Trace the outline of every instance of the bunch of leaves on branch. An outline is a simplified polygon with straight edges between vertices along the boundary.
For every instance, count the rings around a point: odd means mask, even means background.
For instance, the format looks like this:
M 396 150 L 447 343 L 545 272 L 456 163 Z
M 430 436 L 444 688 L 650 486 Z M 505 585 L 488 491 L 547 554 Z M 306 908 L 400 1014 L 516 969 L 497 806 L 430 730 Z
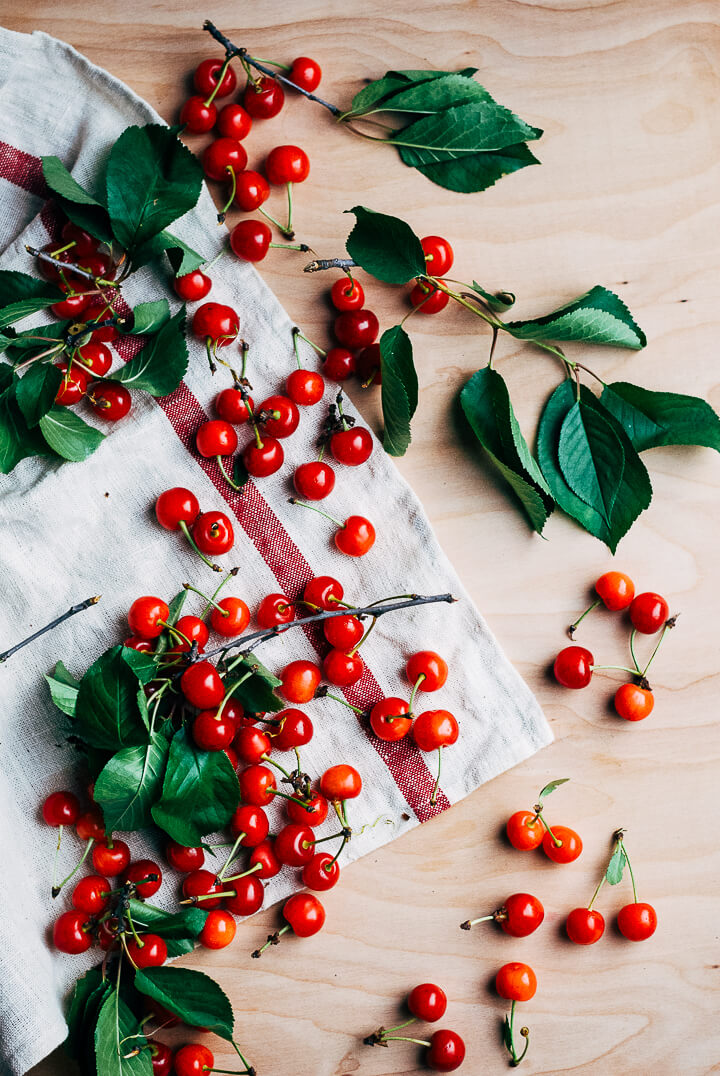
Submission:
M 340 268 L 349 273 L 357 265 L 379 281 L 394 285 L 414 284 L 410 297 L 416 311 L 438 312 L 454 301 L 492 330 L 489 362 L 469 379 L 460 392 L 460 403 L 474 437 L 510 487 L 536 532 L 541 533 L 550 514 L 557 507 L 614 550 L 639 514 L 649 506 L 653 489 L 640 453 L 661 445 L 700 445 L 720 450 L 720 419 L 705 400 L 688 395 L 652 390 L 625 382 L 608 383 L 561 349 L 564 341 L 639 350 L 645 346 L 647 338 L 620 297 L 600 284 L 555 310 L 533 319 L 506 320 L 499 316 L 513 305 L 516 297 L 507 290 L 492 292 L 476 282 L 464 283 L 441 276 L 452 266 L 452 249 L 447 241 L 434 236 L 435 260 L 428 259 L 428 240 L 421 240 L 404 220 L 357 206 L 351 210 L 357 221 L 347 240 L 348 258 L 319 259 L 306 266 L 306 271 Z M 533 454 L 519 426 L 505 380 L 493 364 L 494 347 L 501 332 L 558 357 L 565 375 L 545 403 L 537 432 L 537 459 Z M 379 341 L 376 384 L 381 382 L 385 448 L 391 455 L 403 455 L 411 442 L 411 420 L 418 404 L 418 382 L 410 339 L 402 322 L 386 330 Z M 581 381 L 582 374 L 588 374 L 602 386 L 599 397 Z M 442 266 L 436 255 L 442 249 Z
M 122 298 L 120 285 L 133 272 L 165 252 L 177 274 L 189 274 L 203 264 L 205 259 L 165 229 L 195 206 L 202 186 L 203 170 L 171 129 L 156 125 L 126 128 L 110 150 L 101 188 L 92 193 L 80 186 L 56 156 L 43 158 L 44 179 L 66 220 L 60 241 L 27 250 L 36 258 L 37 276 L 18 271 L 0 270 L 0 398 L 0 472 L 9 473 L 22 458 L 38 455 L 57 460 L 82 461 L 100 445 L 105 435 L 71 408 L 78 403 L 88 404 L 93 415 L 110 422 L 123 418 L 131 408 L 130 389 L 164 397 L 178 386 L 187 368 L 188 354 L 184 336 L 184 306 L 173 316 L 167 299 L 140 303 L 131 311 Z M 146 345 L 129 362 L 112 372 L 113 355 L 108 346 L 125 334 L 147 337 Z M 41 311 L 57 319 L 19 331 L 13 326 Z

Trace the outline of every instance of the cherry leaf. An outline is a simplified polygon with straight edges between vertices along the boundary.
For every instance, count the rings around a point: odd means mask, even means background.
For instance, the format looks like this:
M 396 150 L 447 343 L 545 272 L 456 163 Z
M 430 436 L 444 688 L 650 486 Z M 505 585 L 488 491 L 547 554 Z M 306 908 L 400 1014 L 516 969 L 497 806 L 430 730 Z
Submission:
M 161 732 L 155 732 L 148 743 L 122 749 L 109 760 L 95 781 L 93 797 L 102 809 L 106 827 L 109 831 L 118 830 L 132 832 L 152 825 L 151 806 L 160 796 L 169 749 L 169 742 Z
M 135 985 L 137 990 L 155 1000 L 190 1026 L 206 1028 L 227 1041 L 232 1041 L 234 1028 L 234 1018 L 230 1001 L 217 983 L 203 973 L 185 968 L 164 966 L 145 969 L 135 974 Z
M 577 400 L 563 420 L 558 445 L 558 461 L 566 482 L 577 496 L 600 514 L 609 527 L 616 498 L 622 478 L 625 461 L 623 447 L 611 426 L 598 412 Z
M 47 184 L 63 212 L 72 222 L 104 242 L 111 243 L 113 236 L 106 208 L 77 182 L 63 163 L 55 156 L 47 156 L 42 158 L 43 175 Z
M 129 904 L 129 911 L 137 931 L 148 931 L 156 934 L 166 941 L 169 957 L 179 956 L 192 951 L 205 924 L 208 913 L 197 907 L 188 906 L 171 913 L 149 904 L 143 900 L 130 899 Z
M 0 329 L 5 328 L 31 314 L 41 311 L 63 298 L 63 293 L 52 283 L 12 270 L 0 270 Z
M 615 417 L 620 423 L 638 452 L 656 447 L 670 445 L 689 445 L 710 447 L 720 452 L 720 418 L 706 401 L 694 396 L 665 392 L 652 391 L 623 381 L 604 386 L 600 401 Z
M 382 375 L 381 396 L 384 425 L 383 447 L 390 455 L 401 456 L 406 452 L 411 440 L 410 423 L 418 404 L 418 382 L 413 360 L 412 343 L 402 327 L 398 325 L 384 332 L 380 340 L 381 370 Z
M 532 340 L 579 341 L 635 349 L 646 347 L 647 339 L 625 304 L 615 293 L 599 285 L 551 313 L 535 319 L 506 322 L 503 328 L 516 338 Z
M 413 165 L 416 169 L 438 186 L 461 193 L 473 193 L 487 189 L 505 176 L 529 166 L 541 164 L 524 142 L 519 144 L 507 146 L 495 151 L 485 151 L 435 163 Z
M 530 126 L 510 111 L 490 99 L 468 102 L 418 120 L 394 134 L 393 139 L 405 164 L 416 167 L 440 163 L 488 150 L 497 151 L 509 146 L 540 138 L 542 130 Z
M 97 1072 L 103 1076 L 154 1076 L 150 1050 L 141 1048 L 147 1044 L 139 1020 L 115 989 L 105 999 L 100 1010 L 94 1036 Z M 129 1041 L 133 1045 L 128 1048 Z M 138 1052 L 134 1053 L 136 1047 Z
M 349 256 L 371 275 L 387 283 L 403 284 L 426 271 L 425 256 L 419 239 L 407 223 L 396 217 L 375 212 L 360 205 L 348 211 L 356 215 L 356 223 L 348 238 L 346 245 Z
M 65 459 L 74 462 L 81 462 L 90 456 L 99 446 L 104 439 L 104 435 L 100 431 L 86 423 L 82 418 L 73 411 L 63 406 L 53 406 L 39 421 L 39 429 L 48 446 Z
M 18 379 L 15 389 L 17 402 L 29 427 L 37 426 L 41 418 L 49 412 L 53 406 L 57 392 L 63 379 L 63 374 L 60 368 L 52 364 L 44 363 L 36 363 L 29 367 L 23 376 Z
M 133 323 L 129 333 L 136 335 L 152 334 L 158 331 L 171 317 L 170 305 L 167 299 L 162 299 L 139 304 L 133 308 Z
M 48 683 L 53 703 L 64 713 L 72 717 L 75 713 L 79 685 L 79 681 L 67 670 L 62 661 L 58 661 L 52 674 L 46 674 L 45 678 Z
M 188 367 L 189 353 L 184 333 L 185 315 L 184 304 L 151 338 L 139 354 L 123 366 L 109 375 L 109 379 L 123 383 L 129 388 L 144 390 L 157 397 L 168 395 L 178 387 Z
M 80 682 L 72 729 L 73 733 L 91 747 L 113 751 L 140 744 L 147 742 L 147 731 L 142 722 L 137 700 L 139 679 L 124 659 L 123 654 L 124 647 L 120 645 L 109 649 L 88 668 Z
M 538 803 L 542 803 L 544 799 L 562 785 L 566 783 L 571 779 L 568 778 L 561 779 L 556 779 L 548 783 L 540 792 L 538 796 Z
M 605 876 L 607 881 L 611 885 L 616 885 L 622 880 L 626 859 L 624 848 L 622 844 L 618 843 L 615 848 L 609 861 Z
M 232 697 L 238 700 L 248 712 L 256 713 L 265 712 L 278 712 L 285 707 L 285 702 L 276 695 L 274 689 L 280 686 L 282 682 L 267 669 L 253 653 L 247 653 L 233 670 L 235 685 L 232 691 Z
M 182 727 L 175 734 L 172 741 L 160 800 L 151 808 L 154 822 L 173 839 L 184 846 L 198 846 L 205 834 L 217 831 L 227 824 L 238 804 L 240 791 L 237 776 L 228 758 L 223 751 L 212 752 L 199 749 Z
M 54 446 L 48 445 L 37 429 L 29 429 L 16 398 L 17 379 L 14 379 L 0 395 L 0 474 L 9 474 L 21 460 L 33 455 L 53 455 Z M 45 417 L 39 423 L 45 422 Z

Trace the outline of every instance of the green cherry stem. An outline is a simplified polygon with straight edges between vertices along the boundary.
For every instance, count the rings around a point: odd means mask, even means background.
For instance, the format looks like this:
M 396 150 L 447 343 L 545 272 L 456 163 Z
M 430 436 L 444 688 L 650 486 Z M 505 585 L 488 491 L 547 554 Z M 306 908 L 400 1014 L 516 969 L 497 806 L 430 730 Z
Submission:
M 262 864 L 257 862 L 254 866 L 243 872 L 227 877 L 223 880 L 225 884 L 238 880 L 257 872 L 258 870 L 262 869 Z M 191 902 L 196 899 L 207 899 L 207 897 L 202 898 L 192 898 Z M 224 896 L 235 895 L 231 893 L 225 893 Z M 206 896 L 212 896 L 218 894 L 209 894 Z
M 276 227 L 283 236 L 290 240 L 294 238 L 295 234 L 292 228 L 285 226 L 268 212 L 261 207 L 258 207 L 258 212 L 267 220 Z
M 493 920 L 497 917 L 493 914 L 480 917 L 471 920 L 467 920 L 460 924 L 460 929 L 469 930 L 474 926 L 480 923 L 487 921 Z
M 400 1036 L 384 1035 L 380 1038 L 384 1041 L 406 1041 L 426 1047 L 430 1047 L 431 1043 L 426 1040 L 422 1040 L 410 1037 Z
M 239 568 L 234 568 L 229 570 L 226 576 L 221 580 L 216 589 L 210 597 L 208 597 L 198 591 L 196 591 L 201 597 L 205 598 L 206 604 L 201 614 L 200 619 L 204 619 L 209 613 L 211 608 L 222 610 L 223 615 L 228 614 L 228 611 L 219 606 L 216 601 L 218 595 L 223 588 L 229 581 L 232 578 L 238 574 Z M 184 589 L 191 589 L 189 585 L 183 584 Z
M 587 904 L 588 911 L 591 910 L 594 903 L 598 896 L 603 885 L 606 880 L 606 873 L 604 873 L 601 878 L 588 905 Z
M 53 886 L 52 893 L 53 898 L 57 897 L 67 882 L 71 880 L 86 860 L 95 842 L 95 838 L 90 837 L 88 840 L 83 854 L 80 860 L 73 870 L 57 885 Z
M 615 845 L 621 850 L 630 875 L 634 902 L 638 903 L 636 884 L 631 864 L 624 843 L 624 830 L 621 829 L 617 830 L 615 835 L 617 844 Z
M 599 598 L 588 606 L 580 616 L 571 624 L 567 630 L 567 633 L 570 639 L 574 639 L 574 633 L 577 629 L 579 625 L 586 616 L 601 604 L 601 599 Z
M 240 833 L 237 837 L 228 856 L 227 857 L 223 866 L 217 875 L 218 882 L 224 881 L 225 872 L 226 873 L 231 863 L 234 859 L 241 844 L 246 835 L 245 833 Z
M 638 675 L 642 675 L 640 667 L 635 652 L 634 644 L 637 633 L 637 629 L 633 629 L 629 638 L 629 647 L 632 660 Z
M 221 210 L 217 214 L 218 225 L 222 225 L 225 221 L 227 213 L 232 205 L 235 197 L 237 186 L 237 178 L 235 170 L 231 165 L 226 165 L 226 172 L 229 174 L 231 185 L 230 193 L 227 201 Z
M 636 676 L 637 670 L 625 666 L 613 665 L 591 665 L 590 668 L 592 672 L 598 671 L 611 670 L 622 671 Z
M 265 754 L 261 756 L 262 761 L 272 766 L 284 775 L 284 776 L 291 784 L 293 779 L 288 771 L 276 761 L 269 756 Z
M 538 803 L 535 808 L 536 819 L 540 821 L 542 825 L 550 836 L 556 848 L 562 847 L 562 842 L 556 837 L 551 829 L 546 822 L 542 814 L 542 808 Z
M 216 81 L 215 87 L 207 99 L 205 100 L 204 105 L 207 108 L 212 104 L 218 92 L 227 72 L 233 56 L 227 56 L 223 66 Z
M 426 678 L 426 674 L 421 673 L 414 684 L 412 690 L 409 702 L 408 716 L 413 716 L 413 708 L 416 694 L 422 683 Z
M 345 529 L 345 525 L 330 514 L 315 506 L 292 497 L 288 499 L 288 503 L 306 508 L 317 513 L 336 525 L 340 529 Z
M 54 856 L 52 880 L 52 893 L 55 894 L 56 889 L 58 860 L 62 837 L 63 829 L 63 825 L 61 824 L 58 829 L 58 837 Z
M 339 703 L 352 710 L 356 713 L 361 715 L 366 712 L 361 708 L 349 703 L 348 701 L 328 691 L 322 697 L 330 699 Z
M 647 663 L 642 671 L 642 676 L 644 679 L 658 652 L 669 630 L 671 630 L 675 623 L 675 619 L 674 617 L 669 620 L 665 624 L 661 635 Z
M 216 457 L 217 463 L 223 477 L 229 486 L 238 493 L 243 488 L 236 483 L 228 473 L 224 464 L 222 456 L 218 455 Z
M 206 565 L 216 572 L 222 572 L 222 568 L 211 561 L 202 553 L 195 542 L 185 521 L 180 521 L 179 528 L 194 551 Z
M 291 930 L 290 925 L 286 924 L 273 934 L 269 936 L 267 940 L 262 947 L 255 951 L 251 954 L 253 958 L 259 958 L 270 946 L 278 944 L 281 937 Z
M 437 796 L 439 788 L 441 776 L 442 764 L 444 745 L 438 746 L 438 761 L 437 774 L 430 800 L 430 804 L 434 806 L 437 801 Z
M 512 1000 L 511 1009 L 507 1024 L 508 1028 L 508 1047 L 511 1054 L 511 1067 L 517 1067 L 525 1057 L 529 1046 L 529 1029 L 526 1027 L 521 1028 L 520 1033 L 525 1039 L 525 1045 L 522 1053 L 518 1055 L 515 1044 L 514 1035 L 514 1021 L 516 1001 Z
M 297 346 L 297 340 L 300 339 L 309 345 L 316 353 L 320 357 L 324 359 L 327 355 L 327 352 L 321 348 L 302 333 L 299 327 L 295 326 L 292 331 L 293 335 L 293 341 L 299 366 L 301 369 Z
M 388 1033 L 394 1032 L 402 1029 L 416 1022 L 416 1018 L 413 1017 L 399 1024 L 389 1028 L 385 1029 L 385 1032 Z
M 286 184 L 287 190 L 287 204 L 288 208 L 287 213 L 287 225 L 284 231 L 288 238 L 293 238 L 294 234 L 292 226 L 293 205 L 292 194 L 292 189 L 293 185 L 291 181 Z

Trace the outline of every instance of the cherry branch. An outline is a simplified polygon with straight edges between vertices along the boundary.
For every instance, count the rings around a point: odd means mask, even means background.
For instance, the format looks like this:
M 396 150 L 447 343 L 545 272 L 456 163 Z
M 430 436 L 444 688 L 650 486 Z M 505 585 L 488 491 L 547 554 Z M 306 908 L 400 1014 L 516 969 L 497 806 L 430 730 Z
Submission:
M 283 75 L 250 56 L 245 48 L 236 47 L 210 20 L 205 20 L 202 28 L 225 48 L 227 58 L 238 57 L 242 63 L 246 64 L 291 88 L 309 99 L 318 103 L 328 110 L 332 115 L 338 117 L 343 114 L 341 109 L 299 86 Z
M 367 616 L 378 617 L 397 610 L 428 604 L 443 602 L 451 604 L 459 600 L 449 593 L 437 595 L 427 596 L 412 594 L 409 599 L 397 602 L 361 607 L 349 608 L 344 605 L 334 610 L 328 610 L 306 617 L 294 620 L 286 624 L 277 626 L 269 630 L 252 632 L 239 637 L 228 644 L 193 656 L 191 660 L 206 660 L 217 655 L 223 655 L 229 650 L 256 641 L 256 646 L 275 637 L 294 627 L 304 626 L 340 616 L 354 616 L 360 619 Z
M 55 257 L 45 251 L 40 250 L 30 245 L 26 245 L 25 248 L 28 253 L 42 262 L 53 265 L 57 270 L 74 274 L 93 283 L 97 288 L 108 287 L 119 288 L 119 282 L 108 280 L 102 277 L 98 277 L 87 271 L 69 262 L 61 262 Z
M 317 259 L 309 263 L 304 267 L 303 272 L 310 273 L 332 269 L 339 269 L 346 271 L 358 265 L 356 261 L 350 258 L 333 258 L 329 259 Z
M 101 596 L 99 595 L 87 599 L 84 601 L 73 606 L 63 614 L 52 621 L 39 630 L 0 654 L 0 663 L 4 662 L 16 652 L 78 613 L 98 603 Z

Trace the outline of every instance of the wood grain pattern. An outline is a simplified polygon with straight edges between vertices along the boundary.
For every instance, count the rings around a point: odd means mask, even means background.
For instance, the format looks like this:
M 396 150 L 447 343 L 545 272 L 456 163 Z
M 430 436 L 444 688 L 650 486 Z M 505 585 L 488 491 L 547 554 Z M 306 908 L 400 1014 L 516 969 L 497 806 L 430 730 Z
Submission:
M 452 999 L 445 1023 L 466 1036 L 469 1075 L 500 1073 L 508 1067 L 498 1038 L 503 1007 L 489 987 L 495 969 L 508 959 L 529 959 L 541 985 L 525 1016 L 533 1033 L 526 1073 L 700 1075 L 719 1070 L 717 769 L 720 747 L 717 723 L 717 460 L 708 450 L 660 449 L 647 457 L 656 497 L 615 558 L 644 589 L 661 589 L 683 615 L 656 668 L 656 711 L 643 727 L 624 726 L 610 712 L 611 680 L 603 678 L 583 693 L 565 693 L 548 681 L 547 666 L 593 578 L 613 562 L 602 546 L 563 518 L 550 521 L 547 543 L 530 534 L 497 479 L 455 435 L 455 394 L 462 381 L 484 361 L 488 339 L 460 312 L 412 322 L 422 389 L 413 447 L 399 466 L 426 506 L 440 539 L 510 657 L 533 687 L 553 724 L 557 743 L 441 817 L 347 870 L 342 885 L 327 896 L 328 929 L 311 943 L 290 942 L 254 963 L 247 954 L 276 920 L 270 911 L 244 927 L 230 952 L 194 955 L 187 963 L 214 973 L 233 999 L 241 1038 L 262 1076 L 399 1076 L 423 1071 L 413 1045 L 371 1050 L 359 1044 L 363 1034 L 400 1016 L 400 998 L 416 981 L 439 980 Z M 595 351 L 587 360 L 604 376 L 703 395 L 720 406 L 717 366 L 720 11 L 711 0 L 513 2 L 508 0 L 390 4 L 367 0 L 362 9 L 334 0 L 239 5 L 219 0 L 206 12 L 189 5 L 27 1 L 20 9 L 4 2 L 3 22 L 15 30 L 42 29 L 64 39 L 126 81 L 173 120 L 195 63 L 211 52 L 199 26 L 205 13 L 259 55 L 289 59 L 301 52 L 321 59 L 327 96 L 344 103 L 364 78 L 391 67 L 474 66 L 498 99 L 547 131 L 537 149 L 543 162 L 472 198 L 443 192 L 401 165 L 392 153 L 338 132 L 322 111 L 296 101 L 249 142 L 253 153 L 283 142 L 298 142 L 312 153 L 312 175 L 297 197 L 298 232 L 322 254 L 341 253 L 345 209 L 358 202 L 406 216 L 420 234 L 445 233 L 455 243 L 457 276 L 518 293 L 518 317 L 541 312 L 599 282 L 619 290 L 647 332 L 651 344 L 640 354 Z M 616 826 L 625 824 L 641 890 L 658 908 L 661 927 L 652 942 L 631 946 L 610 927 L 602 943 L 586 951 L 571 947 L 560 929 L 567 910 L 588 900 Z M 545 780 L 562 774 L 574 780 L 554 798 L 549 816 L 579 828 L 587 849 L 578 864 L 562 869 L 512 851 L 499 836 L 508 813 L 529 804 Z M 274 251 L 262 271 L 291 314 L 316 340 L 325 340 L 329 315 L 322 281 L 300 275 L 293 257 Z M 521 422 L 529 429 L 558 374 L 552 359 L 505 340 L 498 350 L 498 365 L 511 384 Z M 465 935 L 456 926 L 518 890 L 536 891 L 549 911 L 545 928 L 521 944 L 488 927 Z M 583 635 L 603 657 L 623 653 L 623 628 L 599 614 Z M 386 322 L 403 306 L 392 291 L 369 287 L 370 302 Z M 35 1070 L 35 1076 L 60 1076 L 70 1070 L 59 1054 Z M 609 891 L 600 906 L 610 919 L 622 896 Z M 377 421 L 376 403 L 368 394 L 359 402 L 371 421 Z M 220 1047 L 219 1065 L 233 1059 Z

